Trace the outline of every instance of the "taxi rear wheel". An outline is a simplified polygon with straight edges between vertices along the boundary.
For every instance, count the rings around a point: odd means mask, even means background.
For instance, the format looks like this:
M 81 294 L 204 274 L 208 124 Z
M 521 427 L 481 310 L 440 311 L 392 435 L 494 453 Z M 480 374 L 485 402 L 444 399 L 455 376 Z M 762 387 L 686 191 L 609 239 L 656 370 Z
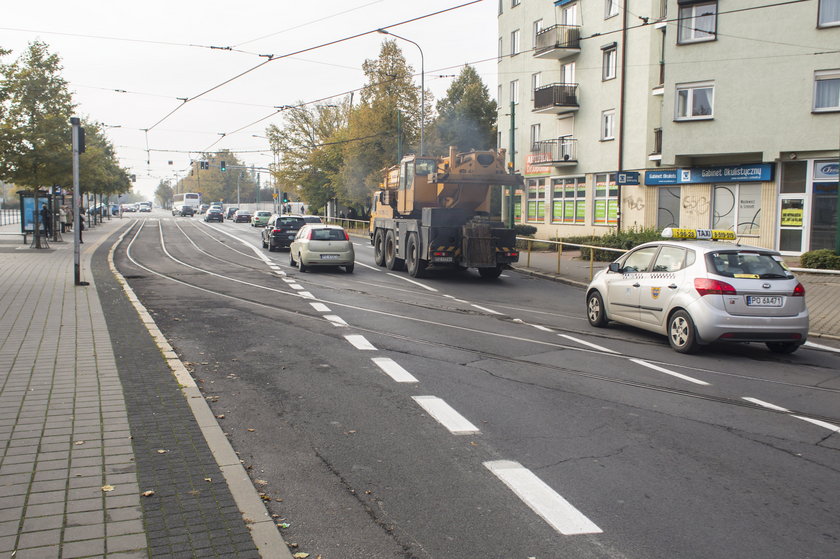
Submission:
M 587 317 L 590 324 L 596 327 L 605 327 L 608 321 L 602 297 L 599 292 L 593 291 L 589 296 L 587 300 Z
M 695 326 L 689 314 L 685 311 L 680 310 L 674 313 L 669 320 L 668 336 L 671 347 L 676 351 L 682 353 L 692 353 L 696 351 L 699 345 L 697 341 Z

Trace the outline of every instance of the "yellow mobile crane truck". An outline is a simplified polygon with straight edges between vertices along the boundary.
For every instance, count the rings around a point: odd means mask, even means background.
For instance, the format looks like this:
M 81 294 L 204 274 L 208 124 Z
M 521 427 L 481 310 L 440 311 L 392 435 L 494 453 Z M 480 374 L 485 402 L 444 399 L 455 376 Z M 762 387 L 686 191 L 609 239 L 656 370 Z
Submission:
M 506 265 L 518 261 L 514 230 L 497 221 L 492 221 L 489 214 L 492 185 L 520 186 L 524 183 L 521 175 L 507 173 L 505 169 L 505 149 L 457 153 L 456 147 L 450 147 L 448 157 L 434 157 L 411 155 L 404 157 L 400 164 L 385 170 L 381 189 L 374 193 L 371 210 L 370 237 L 374 250 L 376 264 L 394 271 L 406 267 L 412 277 L 422 277 L 427 269 L 442 268 L 477 268 L 483 278 L 497 278 Z

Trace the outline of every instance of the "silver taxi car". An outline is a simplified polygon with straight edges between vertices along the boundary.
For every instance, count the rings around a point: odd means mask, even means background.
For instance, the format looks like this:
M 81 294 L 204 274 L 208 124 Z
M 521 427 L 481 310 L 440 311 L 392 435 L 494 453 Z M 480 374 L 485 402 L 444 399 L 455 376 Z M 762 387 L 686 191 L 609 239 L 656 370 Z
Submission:
M 586 315 L 591 326 L 604 327 L 611 320 L 666 335 L 672 348 L 681 353 L 694 353 L 700 346 L 716 342 L 764 342 L 773 353 L 793 353 L 806 341 L 809 324 L 804 287 L 785 266 L 779 253 L 772 250 L 717 240 L 722 239 L 735 240 L 734 232 L 668 228 L 662 234 L 670 239 L 642 244 L 613 262 L 594 276 L 586 291 Z M 713 240 L 682 240 L 678 239 L 717 239 Z

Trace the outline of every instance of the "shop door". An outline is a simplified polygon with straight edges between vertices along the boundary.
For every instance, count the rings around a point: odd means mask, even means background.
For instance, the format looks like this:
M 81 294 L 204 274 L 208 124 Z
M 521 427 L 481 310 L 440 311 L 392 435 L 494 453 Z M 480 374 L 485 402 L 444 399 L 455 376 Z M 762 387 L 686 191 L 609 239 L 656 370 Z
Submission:
M 804 225 L 807 221 L 806 217 L 806 196 L 789 195 L 781 194 L 779 201 L 779 210 L 777 214 L 779 218 L 779 234 L 778 243 L 779 251 L 784 254 L 799 254 L 807 250 L 807 235 Z

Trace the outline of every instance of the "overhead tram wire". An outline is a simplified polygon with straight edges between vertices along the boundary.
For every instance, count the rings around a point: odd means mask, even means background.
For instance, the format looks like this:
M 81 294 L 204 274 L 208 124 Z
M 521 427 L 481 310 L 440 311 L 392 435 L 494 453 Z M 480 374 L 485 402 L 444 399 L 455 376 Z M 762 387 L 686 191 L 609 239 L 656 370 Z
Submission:
M 238 79 L 271 62 L 311 51 L 338 44 L 364 36 L 374 34 L 378 34 L 380 29 L 389 29 L 452 11 L 484 1 L 485 0 L 472 0 L 465 3 L 413 18 L 385 26 L 381 26 L 376 29 L 356 34 L 346 37 L 281 55 L 265 54 L 266 60 L 192 97 L 184 98 L 183 104 L 179 105 L 158 121 L 147 129 L 149 132 L 162 122 L 167 119 L 188 103 L 197 99 L 205 95 L 210 92 L 220 88 L 229 83 Z

